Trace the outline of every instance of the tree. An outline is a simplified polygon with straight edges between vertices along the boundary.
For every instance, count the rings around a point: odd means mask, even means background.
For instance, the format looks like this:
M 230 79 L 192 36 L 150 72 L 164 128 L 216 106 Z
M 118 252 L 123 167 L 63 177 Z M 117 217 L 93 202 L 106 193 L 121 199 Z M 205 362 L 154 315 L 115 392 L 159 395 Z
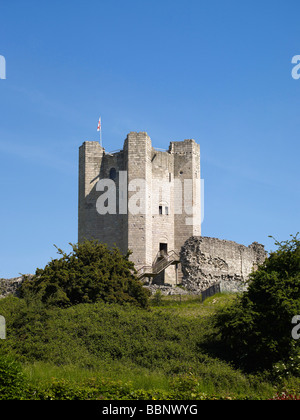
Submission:
M 292 320 L 295 315 L 300 315 L 300 241 L 297 236 L 290 235 L 293 239 L 281 242 L 275 241 L 278 250 L 271 253 L 265 261 L 250 277 L 248 290 L 238 297 L 234 304 L 221 311 L 216 317 L 216 324 L 220 332 L 221 341 L 230 352 L 232 358 L 241 366 L 250 370 L 271 369 L 278 361 L 286 361 L 299 354 L 298 344 L 292 337 L 291 332 L 293 327 Z
M 70 244 L 73 250 L 69 255 L 56 247 L 61 258 L 52 260 L 42 269 L 37 269 L 34 277 L 25 281 L 21 287 L 21 298 L 33 294 L 47 304 L 63 307 L 81 303 L 92 303 L 98 301 L 103 301 L 109 303 L 131 303 L 143 307 L 147 307 L 148 303 L 149 292 L 143 287 L 141 282 L 137 279 L 134 264 L 129 260 L 130 252 L 124 256 L 117 248 L 109 249 L 107 245 L 94 241 L 86 241 L 76 244 Z

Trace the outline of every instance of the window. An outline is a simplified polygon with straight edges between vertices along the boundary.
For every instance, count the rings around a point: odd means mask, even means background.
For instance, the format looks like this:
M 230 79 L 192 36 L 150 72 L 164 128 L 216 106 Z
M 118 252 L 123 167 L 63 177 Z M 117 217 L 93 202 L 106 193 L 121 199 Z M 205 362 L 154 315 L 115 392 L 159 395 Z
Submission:
M 167 206 L 163 207 L 161 204 L 159 207 L 159 215 L 169 215 L 169 207 Z
M 110 170 L 109 177 L 111 180 L 115 180 L 117 175 L 116 169 L 115 168 L 111 168 Z

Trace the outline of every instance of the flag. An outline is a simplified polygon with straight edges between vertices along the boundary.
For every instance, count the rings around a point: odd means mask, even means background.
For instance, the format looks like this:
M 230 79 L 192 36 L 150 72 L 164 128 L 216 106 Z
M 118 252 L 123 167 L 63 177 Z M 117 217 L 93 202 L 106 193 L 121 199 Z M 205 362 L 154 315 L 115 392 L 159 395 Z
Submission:
M 100 116 L 98 124 L 97 131 L 100 131 L 101 129 L 101 118 Z

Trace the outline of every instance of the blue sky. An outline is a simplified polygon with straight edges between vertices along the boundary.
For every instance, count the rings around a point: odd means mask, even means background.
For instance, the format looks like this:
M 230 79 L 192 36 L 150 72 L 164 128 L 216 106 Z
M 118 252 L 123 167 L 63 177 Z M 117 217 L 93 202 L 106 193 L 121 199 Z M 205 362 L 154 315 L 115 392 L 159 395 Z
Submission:
M 247 245 L 255 241 L 265 244 L 267 250 L 275 249 L 269 234 L 283 241 L 300 230 L 299 221 L 300 194 L 299 183 L 300 81 L 292 78 L 292 57 L 300 53 L 299 1 L 177 0 L 139 0 L 37 1 L 11 0 L 0 5 L 0 54 L 6 58 L 6 80 L 0 80 L 0 180 L 1 194 L 0 221 L 1 236 L 0 251 L 0 277 L 13 277 L 21 273 L 33 273 L 57 255 L 54 244 L 68 251 L 70 242 L 77 242 L 78 149 L 84 140 L 98 140 L 97 123 L 101 114 L 103 143 L 107 151 L 123 148 L 124 139 L 129 131 L 147 131 L 155 147 L 168 148 L 169 142 L 193 138 L 201 145 L 202 177 L 205 181 L 205 216 L 202 228 L 202 235 L 232 240 Z

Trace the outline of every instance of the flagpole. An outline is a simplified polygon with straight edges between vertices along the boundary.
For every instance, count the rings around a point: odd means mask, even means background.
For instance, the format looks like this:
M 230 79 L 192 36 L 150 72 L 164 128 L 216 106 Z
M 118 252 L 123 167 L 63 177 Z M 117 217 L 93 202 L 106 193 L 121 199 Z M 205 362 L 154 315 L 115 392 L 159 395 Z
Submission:
M 97 131 L 99 131 L 100 135 L 100 144 L 102 148 L 102 128 L 101 117 L 100 117 L 98 122 L 98 126 Z

